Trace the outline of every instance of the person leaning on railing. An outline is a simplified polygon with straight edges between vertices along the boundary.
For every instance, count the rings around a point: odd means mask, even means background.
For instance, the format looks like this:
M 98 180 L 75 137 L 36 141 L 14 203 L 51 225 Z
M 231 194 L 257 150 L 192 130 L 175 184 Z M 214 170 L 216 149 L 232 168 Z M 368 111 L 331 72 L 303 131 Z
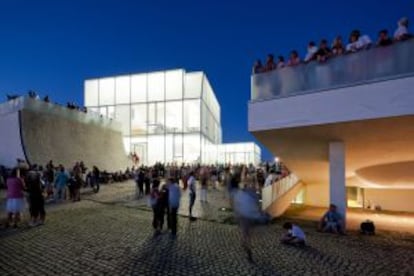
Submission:
M 398 26 L 394 33 L 394 40 L 397 41 L 401 41 L 406 40 L 413 37 L 410 33 L 409 35 L 408 26 L 409 23 L 408 18 L 404 17 L 400 19 L 397 24 Z

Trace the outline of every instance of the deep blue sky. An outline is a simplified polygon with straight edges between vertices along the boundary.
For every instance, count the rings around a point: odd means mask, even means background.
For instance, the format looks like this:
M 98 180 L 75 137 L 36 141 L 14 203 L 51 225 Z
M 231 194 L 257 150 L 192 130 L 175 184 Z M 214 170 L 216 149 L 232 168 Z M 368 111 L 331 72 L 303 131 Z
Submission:
M 32 89 L 42 94 L 49 94 L 54 101 L 64 103 L 72 100 L 83 104 L 83 81 L 88 78 L 175 68 L 183 68 L 188 71 L 199 70 L 206 72 L 221 105 L 224 142 L 247 141 L 254 139 L 247 130 L 247 105 L 250 93 L 250 74 L 253 61 L 257 58 L 265 58 L 267 53 L 288 55 L 290 49 L 296 49 L 304 57 L 307 41 L 327 38 L 330 42 L 338 33 L 346 38 L 351 30 L 357 28 L 375 38 L 380 29 L 387 28 L 393 34 L 398 19 L 402 16 L 408 16 L 413 22 L 414 0 L 284 1 L 155 1 L 115 1 L 101 0 L 41 1 L 1 0 L 0 8 L 0 97 L 4 98 L 6 93 L 22 93 Z M 264 157 L 269 160 L 272 156 L 265 150 Z

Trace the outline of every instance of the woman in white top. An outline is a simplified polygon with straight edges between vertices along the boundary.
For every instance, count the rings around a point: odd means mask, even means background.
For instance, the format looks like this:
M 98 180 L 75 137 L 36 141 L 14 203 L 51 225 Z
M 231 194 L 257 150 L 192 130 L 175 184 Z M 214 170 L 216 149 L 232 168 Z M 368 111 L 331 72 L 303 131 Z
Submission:
M 398 21 L 398 27 L 394 33 L 394 40 L 399 41 L 408 39 L 410 36 L 408 32 L 408 18 L 404 17 Z

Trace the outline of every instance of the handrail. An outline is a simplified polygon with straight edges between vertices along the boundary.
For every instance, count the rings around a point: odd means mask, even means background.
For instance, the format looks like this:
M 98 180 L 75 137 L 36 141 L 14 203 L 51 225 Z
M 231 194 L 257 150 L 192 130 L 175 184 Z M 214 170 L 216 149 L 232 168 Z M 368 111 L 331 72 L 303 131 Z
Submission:
M 287 67 L 264 73 L 256 74 L 251 76 L 251 100 L 256 101 L 287 97 L 314 93 L 322 91 L 376 82 L 405 77 L 414 76 L 414 39 L 402 42 L 399 42 L 387 47 L 378 47 L 366 50 L 362 50 L 356 53 L 348 54 L 331 58 L 326 63 L 321 63 L 314 61 L 307 64 L 303 64 L 293 67 Z
M 264 187 L 262 190 L 262 209 L 264 210 L 268 207 L 276 200 L 285 194 L 299 182 L 299 181 L 298 177 L 294 174 L 292 173 L 287 176 L 273 183 L 272 185 Z

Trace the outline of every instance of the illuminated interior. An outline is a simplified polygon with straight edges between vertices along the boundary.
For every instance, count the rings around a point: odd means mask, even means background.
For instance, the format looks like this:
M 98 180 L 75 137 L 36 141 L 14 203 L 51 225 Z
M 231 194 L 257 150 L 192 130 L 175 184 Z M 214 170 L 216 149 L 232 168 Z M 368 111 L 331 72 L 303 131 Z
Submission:
M 212 88 L 204 72 L 196 72 L 186 73 L 183 69 L 166 71 L 136 74 L 87 80 L 85 82 L 85 105 L 91 111 L 121 122 L 126 153 L 136 153 L 142 163 L 150 165 L 157 162 L 196 163 L 212 164 L 217 163 L 252 163 L 257 164 L 260 160 L 260 148 L 252 142 L 248 143 L 222 144 L 222 135 L 220 111 L 220 106 Z

